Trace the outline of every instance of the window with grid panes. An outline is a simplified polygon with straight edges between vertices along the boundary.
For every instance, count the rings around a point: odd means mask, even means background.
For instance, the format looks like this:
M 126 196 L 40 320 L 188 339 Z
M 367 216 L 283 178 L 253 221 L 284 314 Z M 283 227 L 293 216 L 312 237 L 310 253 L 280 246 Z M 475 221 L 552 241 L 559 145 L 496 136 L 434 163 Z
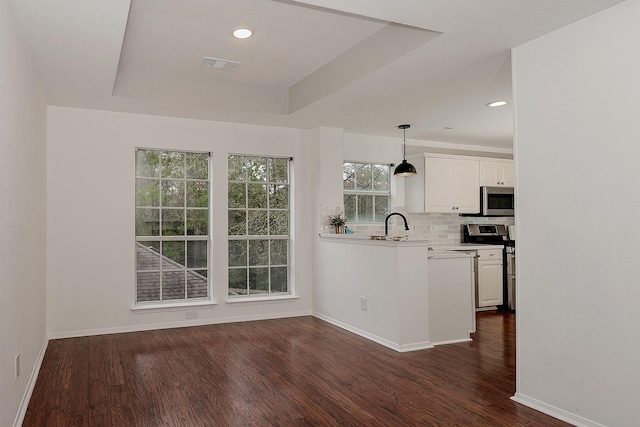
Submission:
M 228 161 L 228 266 L 228 292 L 230 296 L 267 296 L 289 294 L 290 200 L 290 158 L 285 158 L 230 155 Z
M 390 165 L 384 164 L 353 162 L 343 162 L 343 192 L 344 212 L 347 222 L 357 223 L 376 222 L 383 222 L 390 209 Z
M 136 285 L 136 304 L 164 302 L 194 302 L 209 298 L 209 157 L 209 153 L 143 149 L 136 149 L 135 217 Z

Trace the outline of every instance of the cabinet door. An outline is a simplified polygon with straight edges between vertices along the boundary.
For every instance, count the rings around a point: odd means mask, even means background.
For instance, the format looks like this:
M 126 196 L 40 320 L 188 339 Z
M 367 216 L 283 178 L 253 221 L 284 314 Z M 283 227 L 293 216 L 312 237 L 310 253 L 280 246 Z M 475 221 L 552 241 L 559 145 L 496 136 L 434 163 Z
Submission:
M 513 161 L 509 160 L 481 160 L 479 172 L 480 180 L 480 186 L 498 186 L 513 187 L 514 185 Z
M 476 160 L 455 160 L 455 186 L 454 203 L 457 213 L 479 213 L 480 209 L 479 190 L 479 162 Z
M 448 213 L 455 212 L 454 208 L 455 204 L 453 199 L 454 193 L 454 159 L 442 158 L 435 158 L 425 157 L 425 212 L 441 212 Z
M 513 161 L 507 162 L 500 162 L 500 179 L 503 186 L 510 187 L 514 187 L 514 170 Z
M 479 163 L 480 186 L 498 186 L 500 182 L 500 163 L 497 161 L 489 161 L 481 160 Z
M 482 307 L 502 305 L 503 301 L 503 266 L 501 261 L 480 261 L 478 264 L 478 299 L 477 303 L 478 307 Z

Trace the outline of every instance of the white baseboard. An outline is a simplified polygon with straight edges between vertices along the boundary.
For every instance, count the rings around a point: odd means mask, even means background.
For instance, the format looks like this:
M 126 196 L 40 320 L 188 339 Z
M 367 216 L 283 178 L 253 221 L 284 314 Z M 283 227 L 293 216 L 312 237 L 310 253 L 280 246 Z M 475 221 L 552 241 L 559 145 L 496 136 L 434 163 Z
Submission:
M 88 330 L 82 330 L 63 332 L 49 332 L 49 339 L 57 339 L 110 334 L 134 332 L 163 329 L 219 324 L 261 320 L 267 320 L 283 318 L 307 316 L 313 315 L 311 310 L 305 310 L 305 311 L 259 315 L 231 316 L 233 317 L 199 319 L 170 322 L 151 324 L 145 324 L 119 327 Z
M 463 338 L 461 339 L 448 340 L 437 342 L 432 342 L 433 346 L 445 345 L 450 344 L 454 344 L 458 343 L 469 342 L 473 340 L 470 338 Z
M 403 345 L 400 345 L 397 351 L 402 352 L 407 352 L 428 349 L 430 349 L 434 347 L 433 343 L 429 341 L 424 341 L 426 342 L 421 342 Z
M 379 344 L 399 352 L 405 352 L 433 348 L 432 343 L 428 341 L 403 345 L 398 344 L 365 331 L 317 312 L 313 312 L 312 316 L 329 323 Z
M 30 399 L 32 395 L 38 376 L 48 345 L 49 339 L 48 335 L 45 335 L 45 337 L 33 368 L 30 375 L 28 382 L 15 418 L 13 426 L 16 427 L 20 427 L 24 420 Z
M 605 427 L 604 425 L 556 407 L 541 401 L 519 393 L 517 393 L 510 398 L 516 402 L 536 410 L 573 425 L 581 427 Z

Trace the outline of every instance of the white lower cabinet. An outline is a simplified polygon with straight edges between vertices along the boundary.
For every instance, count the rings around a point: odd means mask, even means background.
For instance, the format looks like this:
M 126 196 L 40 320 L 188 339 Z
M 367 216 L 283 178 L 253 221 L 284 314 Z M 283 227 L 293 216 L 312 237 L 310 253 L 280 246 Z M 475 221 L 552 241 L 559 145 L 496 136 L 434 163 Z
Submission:
M 469 332 L 475 332 L 475 305 L 473 287 L 473 255 L 465 252 L 431 252 L 428 256 L 428 274 L 427 278 L 428 296 L 429 340 L 435 345 L 456 342 L 469 341 Z
M 501 250 L 496 249 L 494 250 L 478 250 L 477 299 L 476 303 L 477 307 L 485 307 L 503 305 L 503 262 Z

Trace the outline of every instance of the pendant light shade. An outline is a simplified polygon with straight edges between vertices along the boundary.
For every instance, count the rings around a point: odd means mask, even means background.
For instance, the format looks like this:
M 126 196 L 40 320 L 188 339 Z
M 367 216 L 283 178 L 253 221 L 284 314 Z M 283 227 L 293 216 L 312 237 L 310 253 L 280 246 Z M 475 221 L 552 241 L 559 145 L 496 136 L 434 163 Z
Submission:
M 406 129 L 411 127 L 409 124 L 404 124 L 397 127 L 403 131 L 403 158 L 402 163 L 397 166 L 394 171 L 394 176 L 408 176 L 415 175 L 417 172 L 415 167 L 411 164 L 407 162 L 406 157 Z
M 397 166 L 394 171 L 394 175 L 401 176 L 406 176 L 415 175 L 417 172 L 414 166 L 406 161 L 407 160 L 403 160 L 402 163 Z

